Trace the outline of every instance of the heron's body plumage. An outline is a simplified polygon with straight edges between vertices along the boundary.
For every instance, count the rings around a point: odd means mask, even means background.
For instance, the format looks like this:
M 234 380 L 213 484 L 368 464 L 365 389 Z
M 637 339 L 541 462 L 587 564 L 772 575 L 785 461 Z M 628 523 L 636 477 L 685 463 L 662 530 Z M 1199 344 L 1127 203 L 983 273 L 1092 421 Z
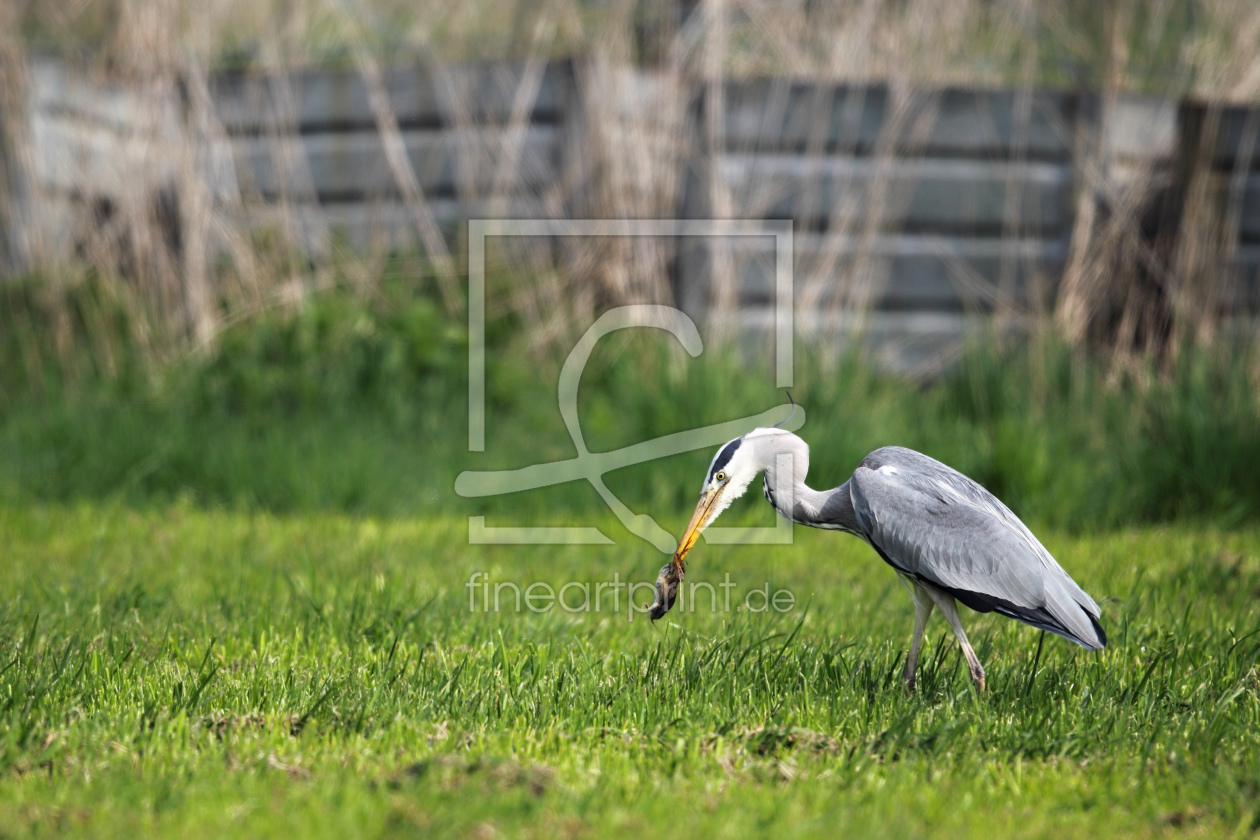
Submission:
M 1098 622 L 1099 606 L 1078 586 L 1020 520 L 995 497 L 973 480 L 922 454 L 898 447 L 889 447 L 870 454 L 848 482 L 852 503 L 867 539 L 885 561 L 907 577 L 940 588 L 977 612 L 995 612 L 1064 637 L 1094 651 L 1105 646 L 1106 636 Z

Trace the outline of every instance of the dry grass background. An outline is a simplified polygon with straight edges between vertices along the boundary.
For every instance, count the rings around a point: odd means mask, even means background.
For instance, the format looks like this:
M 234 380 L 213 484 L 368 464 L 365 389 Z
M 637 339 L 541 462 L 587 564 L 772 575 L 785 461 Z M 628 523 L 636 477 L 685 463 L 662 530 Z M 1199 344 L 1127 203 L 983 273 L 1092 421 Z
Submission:
M 175 98 L 187 105 L 174 131 L 158 128 L 137 165 L 170 169 L 181 231 L 175 248 L 143 180 L 119 177 L 120 207 L 69 260 L 37 240 L 15 244 L 40 282 L 32 323 L 52 323 L 61 352 L 86 339 L 108 370 L 115 349 L 109 329 L 76 329 L 67 300 L 88 279 L 103 305 L 128 312 L 134 340 L 151 359 L 169 360 L 212 345 L 224 326 L 329 285 L 348 282 L 370 291 L 389 249 L 344 250 L 312 263 L 299 254 L 301 195 L 281 201 L 277 236 L 260 237 L 247 223 L 250 197 L 219 189 L 203 157 L 224 139 L 208 93 L 211 74 L 227 66 L 280 77 L 292 69 L 333 63 L 352 68 L 365 79 L 392 173 L 408 208 L 423 271 L 452 315 L 460 313 L 460 253 L 441 234 L 408 161 L 380 81 L 382 66 L 419 59 L 440 75 L 450 62 L 509 58 L 522 63 L 518 105 L 490 157 L 499 168 L 495 194 L 507 195 L 531 92 L 549 58 L 571 57 L 587 109 L 579 160 L 564 161 L 566 176 L 584 185 L 572 215 L 594 217 L 671 217 L 676 211 L 690 146 L 691 90 L 704 87 L 706 108 L 722 108 L 722 79 L 773 76 L 832 82 L 882 82 L 890 86 L 892 124 L 912 118 L 920 90 L 947 85 L 1011 86 L 1023 92 L 1020 109 L 1038 87 L 1101 90 L 1104 126 L 1117 96 L 1127 92 L 1208 102 L 1202 130 L 1206 150 L 1222 105 L 1260 99 L 1260 7 L 1243 0 L 1172 0 L 1036 3 L 1026 0 L 869 0 L 832 4 L 719 0 L 663 6 L 633 2 L 440 2 L 403 0 L 10 0 L 0 6 L 0 92 L 7 113 L 19 113 L 29 92 L 28 56 L 53 50 L 98 79 L 118 80 L 159 106 Z M 1073 345 L 1105 344 L 1121 364 L 1174 351 L 1182 338 L 1210 344 L 1221 335 L 1221 296 L 1232 249 L 1230 219 L 1241 199 L 1217 208 L 1207 159 L 1181 172 L 1152 171 L 1115 179 L 1106 149 L 1085 139 L 1087 162 L 1063 282 L 1035 308 L 998 305 L 998 317 L 1054 332 Z M 562 348 L 597 309 L 628 302 L 673 302 L 667 273 L 671 244 L 643 240 L 567 245 L 561 266 L 534 249 L 507 254 L 513 284 L 505 306 L 528 326 L 538 352 Z M 861 253 L 838 277 L 834 258 L 798 282 L 803 308 L 828 300 L 828 325 L 867 310 L 877 271 Z M 836 253 L 847 237 L 868 245 L 879 223 L 897 212 L 897 198 L 876 185 L 871 194 L 888 206 L 834 214 L 823 234 Z M 6 219 L 34 154 L 19 119 L 4 121 L 8 157 Z M 728 323 L 735 303 L 730 264 L 717 259 L 716 323 Z M 1156 240 L 1142 236 L 1143 216 L 1170 194 L 1179 212 Z M 755 215 L 715 187 L 709 202 L 714 215 Z M 275 142 L 300 158 L 300 144 L 279 118 Z M 476 129 L 474 117 L 456 112 L 454 123 Z M 1235 169 L 1236 197 L 1247 174 Z

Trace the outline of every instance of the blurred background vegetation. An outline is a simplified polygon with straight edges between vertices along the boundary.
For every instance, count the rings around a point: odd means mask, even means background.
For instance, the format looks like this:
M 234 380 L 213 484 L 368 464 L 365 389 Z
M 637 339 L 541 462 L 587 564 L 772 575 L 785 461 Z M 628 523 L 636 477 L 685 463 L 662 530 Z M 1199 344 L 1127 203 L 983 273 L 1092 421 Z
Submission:
M 213 329 L 201 332 L 122 262 L 89 252 L 0 281 L 0 495 L 11 504 L 115 497 L 140 505 L 187 497 L 200 504 L 281 511 L 340 510 L 380 516 L 546 511 L 558 521 L 601 504 L 590 487 L 571 485 L 498 500 L 463 500 L 453 494 L 454 476 L 464 469 L 517 466 L 573 455 L 556 407 L 554 384 L 567 342 L 540 342 L 534 273 L 523 263 L 495 281 L 518 293 L 490 315 L 488 405 L 494 418 L 485 456 L 466 452 L 467 334 L 463 300 L 444 295 L 435 254 L 401 247 L 366 257 L 342 250 L 318 265 L 288 246 L 254 238 L 250 298 L 240 306 L 226 290 L 213 300 Z M 1250 3 L 1209 0 L 1018 2 L 713 3 L 668 5 L 628 2 L 457 3 L 316 1 L 29 0 L 4 4 L 0 52 L 11 102 L 14 68 L 32 54 L 54 53 L 117 77 L 161 80 L 191 71 L 360 64 L 365 51 L 384 65 L 419 55 L 435 60 L 566 58 L 596 64 L 675 67 L 685 75 L 704 62 L 683 23 L 693 13 L 722 20 L 721 72 L 737 79 L 770 75 L 832 81 L 994 85 L 1199 97 L 1216 102 L 1251 101 L 1260 91 L 1260 16 Z M 889 374 L 858 346 L 799 339 L 794 396 L 810 413 L 802 434 L 815 448 L 810 480 L 820 487 L 837 483 L 874 447 L 895 442 L 932 454 L 978 479 L 1033 522 L 1079 530 L 1192 517 L 1229 525 L 1260 517 L 1260 360 L 1252 313 L 1199 310 L 1194 318 L 1161 320 L 1158 341 L 1079 325 L 1112 318 L 1106 299 L 1065 326 L 1062 311 L 1023 311 L 1014 332 L 1000 322 L 972 333 L 961 358 L 932 380 Z M 769 362 L 735 340 L 709 342 L 701 359 L 690 360 L 663 335 L 606 339 L 588 367 L 578 402 L 591 449 L 603 450 L 768 409 L 784 400 L 770 385 Z M 610 486 L 637 512 L 689 506 L 709 453 L 695 453 L 609 475 Z M 1141 260 L 1112 262 L 1095 282 L 1123 287 Z M 652 211 L 614 194 L 602 210 Z M 638 300 L 601 290 L 595 310 Z M 209 274 L 226 289 L 239 268 L 214 265 Z M 1125 222 L 1136 231 L 1142 224 L 1140 207 Z
M 1246 98 L 1258 82 L 1249 72 L 1256 25 L 1246 0 L 1122 0 L 1113 4 L 1071 0 L 1040 4 L 1025 0 L 884 0 L 880 2 L 824 3 L 771 0 L 728 1 L 716 4 L 726 30 L 723 65 L 734 76 L 780 75 L 850 81 L 896 78 L 931 84 L 1034 85 L 1057 88 L 1118 88 L 1160 95 L 1190 93 L 1206 97 Z M 669 62 L 678 32 L 695 11 L 706 12 L 711 4 L 695 0 L 655 3 L 638 0 L 473 0 L 456 4 L 424 0 L 213 0 L 194 4 L 173 0 L 86 0 L 68 5 L 57 0 L 23 0 L 6 5 L 5 37 L 15 46 L 145 71 L 177 54 L 212 67 L 353 63 L 353 51 L 364 44 L 384 63 L 412 60 L 417 54 L 448 60 L 486 60 L 601 56 L 642 65 Z
M 341 287 L 228 328 L 214 350 L 158 366 L 146 361 L 135 345 L 129 320 L 88 280 L 69 292 L 73 351 L 52 346 L 57 330 L 40 314 L 40 284 L 6 286 L 2 304 L 6 326 L 0 352 L 0 493 L 11 502 L 118 497 L 138 505 L 188 497 L 203 504 L 285 511 L 333 509 L 388 517 L 446 513 L 545 513 L 560 519 L 603 504 L 587 485 L 570 485 L 493 500 L 460 500 L 451 489 L 462 469 L 518 466 L 574 456 L 560 420 L 554 390 L 559 365 L 531 354 L 521 332 L 507 316 L 489 329 L 487 454 L 467 453 L 467 327 L 414 284 L 387 276 L 369 296 Z M 1260 515 L 1260 361 L 1252 343 L 1191 347 L 1171 363 L 1114 369 L 1092 354 L 1073 351 L 1051 334 L 1039 333 L 1018 342 L 980 335 L 946 376 L 926 384 L 880 372 L 857 352 L 824 359 L 808 345 L 798 347 L 795 397 L 809 412 L 802 435 L 814 446 L 810 479 L 820 487 L 837 483 L 874 447 L 893 443 L 919 448 L 973 475 L 1032 521 L 1077 530 L 1191 517 L 1231 526 Z M 578 402 L 588 443 L 595 452 L 771 408 L 784 400 L 773 388 L 769 361 L 741 358 L 738 349 L 713 349 L 692 361 L 663 334 L 606 342 L 588 364 Z M 710 453 L 696 452 L 610 474 L 609 484 L 633 509 L 651 513 L 688 507 Z

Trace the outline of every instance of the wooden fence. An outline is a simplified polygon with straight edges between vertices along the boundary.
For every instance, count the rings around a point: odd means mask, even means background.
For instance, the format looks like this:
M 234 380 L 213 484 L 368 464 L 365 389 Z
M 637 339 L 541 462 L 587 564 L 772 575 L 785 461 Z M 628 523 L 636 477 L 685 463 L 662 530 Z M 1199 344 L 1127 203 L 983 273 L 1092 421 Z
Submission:
M 379 81 L 388 100 L 387 127 L 371 104 L 372 95 L 361 74 L 313 72 L 281 77 L 224 76 L 212 82 L 213 109 L 230 142 L 237 183 L 251 205 L 264 208 L 284 202 L 311 207 L 313 224 L 340 231 L 354 246 L 365 247 L 380 236 L 397 245 L 415 234 L 409 199 L 422 195 L 434 220 L 449 232 L 460 219 L 489 216 L 534 218 L 560 206 L 562 148 L 573 107 L 571 78 L 565 65 L 544 66 L 525 100 L 520 100 L 521 85 L 530 86 L 522 66 L 487 66 L 445 69 L 441 77 L 413 68 L 387 70 Z M 418 191 L 411 197 L 386 148 L 396 141 L 415 177 Z
M 1260 307 L 1260 156 L 1254 153 L 1260 112 L 1138 98 L 1107 100 L 1095 94 L 957 89 L 895 91 L 880 85 L 849 87 L 764 80 L 695 85 L 676 94 L 686 143 L 659 157 L 679 186 L 650 209 L 660 217 L 793 219 L 797 301 L 803 323 L 868 311 L 877 330 L 956 334 L 969 314 L 1050 305 L 1059 291 L 1087 201 L 1103 214 L 1185 186 L 1186 173 L 1207 154 L 1206 198 L 1227 229 L 1223 308 L 1252 313 Z M 594 105 L 582 71 L 571 63 L 464 66 L 221 76 L 182 83 L 178 96 L 77 75 L 55 61 L 36 61 L 29 67 L 26 145 L 10 149 L 7 254 L 10 272 L 84 252 L 94 236 L 121 218 L 160 217 L 177 245 L 201 206 L 215 212 L 205 232 L 209 250 L 231 247 L 232 230 L 282 227 L 316 260 L 339 242 L 353 249 L 403 246 L 434 229 L 457 255 L 464 218 L 566 218 L 590 212 L 598 174 L 590 150 Z M 681 251 L 670 261 L 674 296 L 697 318 L 726 305 L 754 324 L 770 305 L 774 242 L 754 240 Z M 659 80 L 642 73 L 628 80 L 621 113 L 662 107 L 659 98 L 638 93 L 659 89 Z M 202 203 L 188 203 L 190 177 Z M 598 211 L 615 216 L 616 199 Z

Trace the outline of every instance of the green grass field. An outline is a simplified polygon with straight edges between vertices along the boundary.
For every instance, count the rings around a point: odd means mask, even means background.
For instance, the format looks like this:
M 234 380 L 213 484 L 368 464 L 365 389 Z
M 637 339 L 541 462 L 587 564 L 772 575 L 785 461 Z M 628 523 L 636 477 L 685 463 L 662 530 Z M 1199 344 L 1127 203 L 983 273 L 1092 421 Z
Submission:
M 1176 526 L 1089 537 L 1042 535 L 1062 564 L 1102 603 L 1110 647 L 1093 655 L 1049 635 L 1034 671 L 1038 632 L 1006 620 L 964 612 L 972 638 L 988 669 L 989 691 L 975 696 L 951 635 L 938 616 L 930 626 L 917 695 L 905 696 L 898 679 L 910 632 L 911 603 L 887 566 L 853 538 L 798 528 L 792 546 L 698 546 L 688 583 L 734 581 L 729 612 L 704 594 L 694 612 L 677 608 L 656 628 L 605 589 L 599 610 L 517 610 L 506 588 L 497 613 L 465 585 L 476 571 L 493 583 L 583 583 L 652 579 L 664 558 L 605 519 L 619 547 L 469 546 L 465 518 L 385 519 L 318 513 L 235 512 L 178 501 L 171 503 L 6 504 L 0 516 L 0 837 L 60 836 L 533 836 L 1165 836 L 1251 836 L 1260 825 L 1260 533 Z M 785 612 L 737 609 L 766 586 L 796 598 Z M 679 529 L 689 511 L 657 512 L 666 528 Z M 581 588 L 571 587 L 565 603 L 581 607 Z
M 1260 350 L 1226 345 L 1130 376 L 1113 376 L 1101 361 L 1046 342 L 1008 349 L 981 344 L 947 377 L 926 387 L 878 374 L 856 358 L 829 363 L 801 345 L 792 393 L 805 410 L 814 486 L 835 486 L 871 448 L 894 442 L 924 450 L 981 481 L 1030 522 L 1069 572 L 1102 603 L 1110 647 L 1092 655 L 1032 630 L 998 617 L 963 616 L 988 672 L 988 692 L 977 697 L 944 621 L 931 623 L 916 694 L 906 695 L 899 680 L 911 628 L 912 604 L 889 568 L 855 538 L 798 528 L 790 547 L 700 545 L 690 557 L 688 583 L 714 586 L 654 628 L 611 583 L 652 582 L 665 557 L 621 529 L 589 486 L 575 483 L 494 498 L 462 499 L 451 491 L 457 473 L 572 457 L 555 400 L 555 369 L 519 350 L 510 324 L 492 325 L 486 453 L 467 453 L 466 353 L 461 330 L 424 297 L 405 290 L 365 298 L 339 291 L 229 329 L 214 353 L 162 367 L 132 349 L 111 375 L 88 345 L 63 358 L 34 339 L 56 331 L 0 314 L 0 839 L 33 836 L 637 836 L 1254 836 L 1260 825 Z M 579 415 L 591 451 L 604 451 L 781 405 L 785 397 L 733 355 L 691 363 L 649 338 L 602 342 L 583 380 Z M 628 506 L 680 534 L 711 451 L 697 451 L 609 473 L 608 484 Z M 493 525 L 596 524 L 620 546 L 469 546 L 469 515 Z M 772 516 L 756 488 L 722 519 L 768 525 Z M 574 610 L 515 600 L 547 585 Z

